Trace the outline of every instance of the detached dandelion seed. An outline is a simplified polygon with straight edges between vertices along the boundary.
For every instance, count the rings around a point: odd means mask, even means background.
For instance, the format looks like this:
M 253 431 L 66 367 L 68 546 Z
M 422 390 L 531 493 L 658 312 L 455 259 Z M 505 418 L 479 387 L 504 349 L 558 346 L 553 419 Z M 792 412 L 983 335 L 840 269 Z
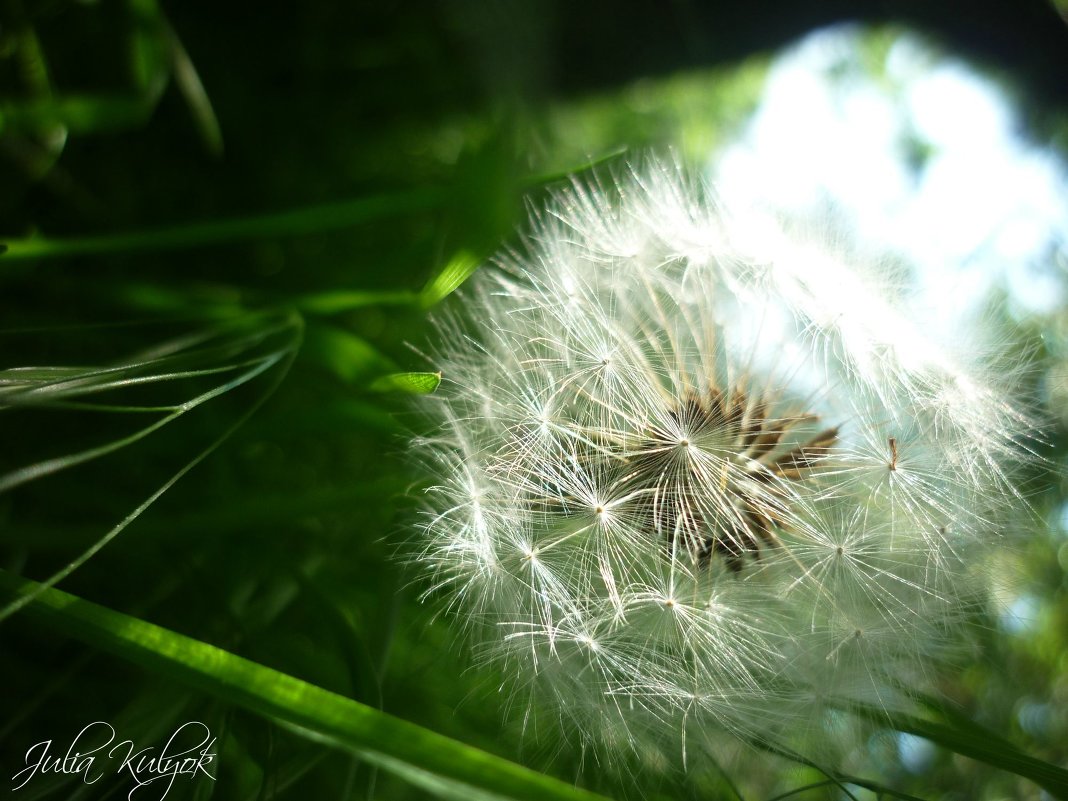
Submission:
M 676 166 L 654 161 L 606 185 L 576 180 L 535 215 L 526 242 L 470 281 L 462 305 L 439 321 L 436 366 L 444 373 L 440 391 L 425 402 L 438 427 L 416 447 L 435 475 L 416 559 L 485 658 L 507 663 L 532 700 L 525 719 L 546 711 L 593 745 L 694 753 L 719 732 L 774 741 L 822 724 L 826 712 L 856 702 L 888 708 L 908 704 L 902 688 L 928 688 L 937 663 L 952 654 L 961 620 L 984 591 L 976 565 L 1020 499 L 1011 479 L 1034 430 L 1012 385 L 1012 375 L 933 338 L 895 288 L 899 282 L 820 237 L 753 210 L 729 210 Z

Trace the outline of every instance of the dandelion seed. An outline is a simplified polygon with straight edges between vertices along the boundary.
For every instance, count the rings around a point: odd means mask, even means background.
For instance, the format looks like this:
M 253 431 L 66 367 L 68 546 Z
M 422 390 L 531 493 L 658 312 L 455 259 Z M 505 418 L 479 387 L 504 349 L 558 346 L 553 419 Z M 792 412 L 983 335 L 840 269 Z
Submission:
M 607 187 L 577 181 L 536 215 L 525 248 L 505 255 L 471 281 L 460 307 L 438 323 L 441 390 L 425 401 L 439 428 L 417 448 L 435 476 L 417 557 L 457 620 L 468 624 L 482 654 L 516 668 L 515 686 L 574 726 L 583 742 L 614 744 L 685 737 L 664 753 L 694 753 L 694 731 L 773 739 L 826 719 L 825 709 L 855 700 L 886 705 L 902 702 L 901 686 L 924 687 L 981 588 L 971 564 L 998 535 L 999 521 L 1020 500 L 1010 478 L 1034 429 L 1004 374 L 931 338 L 884 277 L 816 236 L 754 213 L 722 210 L 708 191 L 671 166 L 654 162 Z

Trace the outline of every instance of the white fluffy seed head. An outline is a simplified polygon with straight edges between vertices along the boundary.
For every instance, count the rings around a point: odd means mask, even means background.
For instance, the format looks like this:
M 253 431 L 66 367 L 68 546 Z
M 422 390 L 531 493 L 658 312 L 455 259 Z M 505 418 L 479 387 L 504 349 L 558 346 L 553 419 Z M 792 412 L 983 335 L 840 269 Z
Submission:
M 977 566 L 1019 498 L 1012 479 L 1033 429 L 1014 392 L 1011 371 L 992 369 L 978 330 L 957 346 L 933 340 L 908 304 L 898 272 L 859 260 L 831 241 L 750 209 L 727 211 L 708 189 L 671 164 L 652 162 L 607 185 L 576 180 L 535 215 L 526 243 L 477 275 L 438 328 L 437 363 L 444 383 L 425 403 L 438 426 L 414 451 L 433 476 L 417 558 L 457 619 L 468 625 L 482 655 L 501 660 L 515 673 L 515 688 L 601 746 L 679 741 L 678 733 L 728 731 L 744 738 L 774 738 L 854 702 L 887 706 L 904 702 L 902 689 L 927 687 L 934 664 L 952 651 L 960 623 L 984 594 Z

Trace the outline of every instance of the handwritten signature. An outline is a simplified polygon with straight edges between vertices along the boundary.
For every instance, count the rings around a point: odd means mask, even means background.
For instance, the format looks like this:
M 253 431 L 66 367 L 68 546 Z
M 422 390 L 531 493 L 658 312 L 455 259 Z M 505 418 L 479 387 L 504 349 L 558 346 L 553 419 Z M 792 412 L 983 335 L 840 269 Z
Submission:
M 162 747 L 150 746 L 138 749 L 132 740 L 117 741 L 115 728 L 105 721 L 96 721 L 87 725 L 78 733 L 61 756 L 52 739 L 33 744 L 25 754 L 25 767 L 12 777 L 14 791 L 20 790 L 40 774 L 56 774 L 79 775 L 85 784 L 94 784 L 106 775 L 128 774 L 134 783 L 127 795 L 128 801 L 147 801 L 151 798 L 161 801 L 165 799 L 178 776 L 205 776 L 213 781 L 215 777 L 208 769 L 215 759 L 215 738 L 205 724 L 198 721 L 185 722 L 173 732 Z

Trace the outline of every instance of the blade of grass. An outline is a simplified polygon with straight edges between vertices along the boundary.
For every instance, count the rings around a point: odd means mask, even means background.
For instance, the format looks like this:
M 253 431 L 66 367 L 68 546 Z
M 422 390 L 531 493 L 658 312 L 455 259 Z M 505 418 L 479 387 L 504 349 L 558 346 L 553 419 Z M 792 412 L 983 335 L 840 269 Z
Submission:
M 0 258 L 4 261 L 37 260 L 74 256 L 188 248 L 263 238 L 269 239 L 336 230 L 371 221 L 434 208 L 448 197 L 446 190 L 435 187 L 426 187 L 407 191 L 378 195 L 331 203 L 312 205 L 285 211 L 244 218 L 199 222 L 127 233 L 90 237 L 49 239 L 42 237 L 7 240 L 7 250 Z
M 411 291 L 388 291 L 336 290 L 306 295 L 296 300 L 294 304 L 300 311 L 311 314 L 330 315 L 374 305 L 403 306 L 417 306 L 420 297 Z
M 1043 788 L 1052 796 L 1059 799 L 1068 799 L 1068 770 L 1059 767 L 1024 753 L 1008 740 L 959 715 L 948 715 L 942 710 L 932 710 L 946 718 L 944 722 L 902 713 L 892 712 L 860 705 L 852 705 L 851 709 L 857 714 L 881 725 L 905 733 L 919 736 L 958 754 L 1028 779 Z
M 44 405 L 140 384 L 166 382 L 226 373 L 253 367 L 288 350 L 288 346 L 265 354 L 256 352 L 273 335 L 282 335 L 289 341 L 295 319 L 288 315 L 247 315 L 228 322 L 229 326 L 214 327 L 163 342 L 110 365 L 100 367 L 24 366 L 0 371 L 0 409 L 16 405 Z M 196 401 L 187 399 L 166 410 L 171 411 Z M 205 366 L 217 362 L 223 363 L 215 367 Z
M 876 798 L 880 799 L 885 796 L 900 799 L 904 801 L 925 801 L 925 799 L 888 788 L 877 783 L 860 778 L 843 776 L 840 780 L 828 779 L 804 785 L 766 799 L 766 801 L 781 801 L 806 793 L 811 790 L 827 788 L 839 785 L 843 782 L 861 787 L 876 794 Z
M 523 182 L 524 187 L 536 187 L 573 177 L 594 169 L 626 154 L 628 150 L 627 146 L 622 146 L 593 157 L 586 161 L 569 167 L 529 176 Z
M 424 308 L 429 308 L 437 304 L 461 286 L 477 269 L 481 263 L 478 257 L 468 251 L 462 250 L 454 254 L 448 263 L 436 274 L 430 279 L 420 293 L 420 302 Z
M 206 149 L 212 156 L 220 157 L 224 149 L 222 132 L 210 100 L 196 69 L 178 36 L 170 25 L 166 22 L 166 35 L 170 49 L 171 67 L 176 85 L 186 102 L 200 137 Z
M 425 394 L 432 393 L 440 384 L 442 376 L 441 372 L 404 372 L 385 375 L 373 381 L 370 385 L 371 390 L 377 392 L 402 392 L 410 394 Z
M 339 327 L 323 325 L 309 326 L 305 342 L 304 357 L 308 362 L 314 363 L 330 372 L 342 381 L 352 384 L 365 384 L 378 375 L 396 370 L 396 365 L 369 342 Z
M 72 238 L 33 237 L 9 240 L 0 245 L 0 257 L 7 261 L 28 261 L 96 254 L 191 248 L 215 244 L 332 231 L 383 218 L 435 208 L 450 198 L 450 192 L 442 187 L 423 187 L 416 189 L 311 206 L 250 217 L 216 221 L 205 221 L 118 234 Z M 120 126 L 141 121 L 151 112 L 152 102 L 120 96 L 69 97 L 35 106 L 0 106 L 0 130 L 26 116 L 37 126 L 44 120 L 64 125 L 74 132 L 99 129 L 102 120 L 121 120 Z M 397 304 L 420 303 L 426 308 L 434 305 L 457 289 L 477 268 L 481 260 L 462 250 L 415 296 L 405 292 L 370 293 L 328 293 L 304 298 L 309 310 L 324 314 L 376 303 Z M 197 78 L 195 83 L 182 89 L 192 93 L 187 98 L 209 150 L 221 149 L 221 132 Z M 522 186 L 535 187 L 589 170 L 624 154 L 626 148 L 610 151 L 569 169 L 529 176 L 521 181 Z M 177 79 L 183 80 L 183 63 L 176 64 Z
M 17 605 L 31 597 L 23 612 L 27 617 L 160 674 L 281 723 L 312 738 L 354 752 L 371 763 L 397 774 L 440 797 L 512 799 L 531 801 L 605 801 L 605 798 L 510 762 L 241 657 L 211 645 L 53 589 L 43 589 L 36 583 L 0 570 L 0 592 Z
M 276 364 L 280 366 L 263 393 L 228 427 L 110 530 L 72 561 L 40 584 L 35 592 L 41 592 L 68 577 L 115 538 L 185 475 L 217 449 L 270 398 L 288 373 L 301 344 L 303 332 L 303 319 L 294 314 L 289 316 L 293 331 L 292 339 L 286 348 L 265 360 L 262 367 L 253 369 L 228 382 L 230 388 L 253 378 Z M 0 608 L 0 622 L 33 600 L 34 594 L 28 594 Z M 21 479 L 16 483 L 36 477 L 39 473 L 20 474 L 26 470 L 9 473 L 5 478 L 8 487 L 12 486 L 12 476 Z M 52 460 L 57 464 L 41 463 L 30 468 L 40 468 L 45 465 L 54 471 L 71 465 L 61 460 Z M 229 390 L 218 387 L 195 400 L 199 403 Z M 65 459 L 75 458 L 85 462 L 87 451 Z M 174 419 L 172 414 L 163 420 Z
M 356 482 L 351 486 L 294 493 L 248 494 L 234 495 L 229 502 L 198 507 L 190 512 L 142 521 L 139 530 L 144 536 L 181 536 L 189 543 L 226 534 L 241 535 L 242 530 L 258 526 L 284 525 L 301 517 L 345 511 L 372 501 L 379 502 L 402 494 L 408 484 L 393 477 L 387 476 L 375 481 Z M 8 526 L 2 533 L 0 540 L 3 544 L 33 546 L 38 552 L 71 549 L 91 538 L 94 530 L 91 524 L 69 525 L 58 527 Z
M 3 395 L 6 405 L 29 405 L 35 402 L 34 393 L 39 393 L 40 401 L 38 405 L 46 405 L 62 399 L 66 393 L 80 395 L 151 383 L 167 382 L 190 378 L 201 378 L 221 375 L 247 369 L 260 372 L 278 359 L 261 356 L 224 366 L 143 376 L 123 377 L 112 380 L 102 380 L 99 371 L 94 375 L 87 373 L 76 378 L 46 385 L 36 384 L 27 389 L 17 385 Z M 161 407 L 166 411 L 175 411 L 180 414 L 183 409 L 193 408 L 214 396 L 210 392 L 202 396 L 190 399 L 179 406 Z M 236 384 L 231 383 L 223 387 L 233 388 Z M 243 383 L 241 376 L 235 382 Z M 4 483 L 0 481 L 0 491 Z
M 273 367 L 284 359 L 287 353 L 283 352 L 272 356 L 237 365 L 236 368 L 248 368 L 236 377 L 197 396 L 182 404 L 165 416 L 125 437 L 112 440 L 103 445 L 32 464 L 0 475 L 0 492 L 6 491 L 32 480 L 96 459 L 138 442 L 199 406 L 255 378 Z M 223 367 L 189 374 L 200 376 L 217 374 Z
M 32 133 L 42 130 L 59 126 L 73 134 L 84 133 L 97 133 L 141 126 L 151 114 L 152 106 L 141 98 L 121 93 L 91 95 L 70 94 L 54 98 L 49 97 L 37 98 L 18 103 L 0 103 L 0 130 Z
M 153 0 L 127 0 L 126 4 L 131 28 L 129 40 L 129 66 L 132 82 L 136 92 L 153 106 L 164 92 L 170 73 L 170 62 L 167 44 L 167 26 L 158 3 Z

